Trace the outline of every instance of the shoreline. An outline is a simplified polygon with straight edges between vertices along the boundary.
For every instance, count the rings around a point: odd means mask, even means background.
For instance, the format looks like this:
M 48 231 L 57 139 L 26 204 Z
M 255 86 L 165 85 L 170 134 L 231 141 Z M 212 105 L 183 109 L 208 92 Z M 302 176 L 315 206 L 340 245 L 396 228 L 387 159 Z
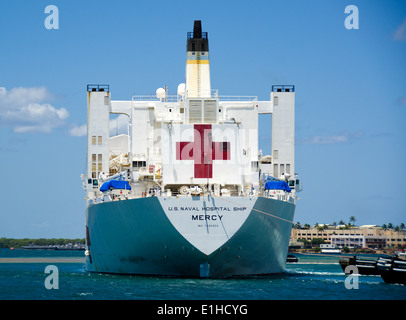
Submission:
M 69 257 L 70 258 L 56 258 L 58 257 L 52 258 L 41 258 L 21 257 L 19 258 L 0 258 L 0 264 L 9 263 L 84 263 L 85 261 L 85 257 L 81 258 L 77 258 L 77 257 L 73 258 Z

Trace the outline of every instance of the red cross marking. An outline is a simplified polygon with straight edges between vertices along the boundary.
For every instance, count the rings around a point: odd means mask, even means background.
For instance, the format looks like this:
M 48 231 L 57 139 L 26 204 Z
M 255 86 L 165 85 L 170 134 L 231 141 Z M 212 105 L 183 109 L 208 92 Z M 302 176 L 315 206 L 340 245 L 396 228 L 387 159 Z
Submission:
M 188 142 L 176 142 L 176 160 L 194 160 L 194 178 L 212 178 L 212 168 L 213 160 L 230 160 L 230 142 L 212 142 L 212 125 L 196 124 L 194 127 L 194 141 Z

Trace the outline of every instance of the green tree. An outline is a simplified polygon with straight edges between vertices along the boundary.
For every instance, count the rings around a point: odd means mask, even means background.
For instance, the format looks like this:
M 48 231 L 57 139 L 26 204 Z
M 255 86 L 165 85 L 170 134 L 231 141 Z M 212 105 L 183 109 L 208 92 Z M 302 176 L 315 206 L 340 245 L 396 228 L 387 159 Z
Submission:
M 318 245 L 323 244 L 326 242 L 321 238 L 314 238 L 311 240 L 312 246 L 320 246 Z
M 312 243 L 306 239 L 302 238 L 301 238 L 296 241 L 298 242 L 303 242 L 305 246 L 309 245 Z

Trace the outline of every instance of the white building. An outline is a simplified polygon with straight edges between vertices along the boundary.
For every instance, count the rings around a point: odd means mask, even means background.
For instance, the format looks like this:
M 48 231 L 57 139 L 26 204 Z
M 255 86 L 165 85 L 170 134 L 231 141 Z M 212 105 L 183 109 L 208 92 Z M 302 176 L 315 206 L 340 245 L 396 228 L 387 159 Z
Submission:
M 376 236 L 354 235 L 331 235 L 331 244 L 336 247 L 341 248 L 347 247 L 351 249 L 356 248 L 363 248 L 382 249 L 386 247 L 386 236 Z

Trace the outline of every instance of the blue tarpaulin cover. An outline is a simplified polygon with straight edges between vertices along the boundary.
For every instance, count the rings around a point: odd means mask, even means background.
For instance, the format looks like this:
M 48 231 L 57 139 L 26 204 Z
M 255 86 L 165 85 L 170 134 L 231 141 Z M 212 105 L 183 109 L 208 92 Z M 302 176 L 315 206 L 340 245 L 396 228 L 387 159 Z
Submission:
M 267 181 L 265 185 L 265 190 L 276 189 L 280 190 L 284 190 L 288 192 L 291 192 L 291 188 L 289 187 L 287 182 L 283 181 Z
M 131 190 L 131 187 L 127 181 L 113 180 L 109 180 L 111 181 L 106 182 L 101 186 L 100 191 L 106 191 L 110 189 L 110 188 L 117 189 L 122 189 Z

